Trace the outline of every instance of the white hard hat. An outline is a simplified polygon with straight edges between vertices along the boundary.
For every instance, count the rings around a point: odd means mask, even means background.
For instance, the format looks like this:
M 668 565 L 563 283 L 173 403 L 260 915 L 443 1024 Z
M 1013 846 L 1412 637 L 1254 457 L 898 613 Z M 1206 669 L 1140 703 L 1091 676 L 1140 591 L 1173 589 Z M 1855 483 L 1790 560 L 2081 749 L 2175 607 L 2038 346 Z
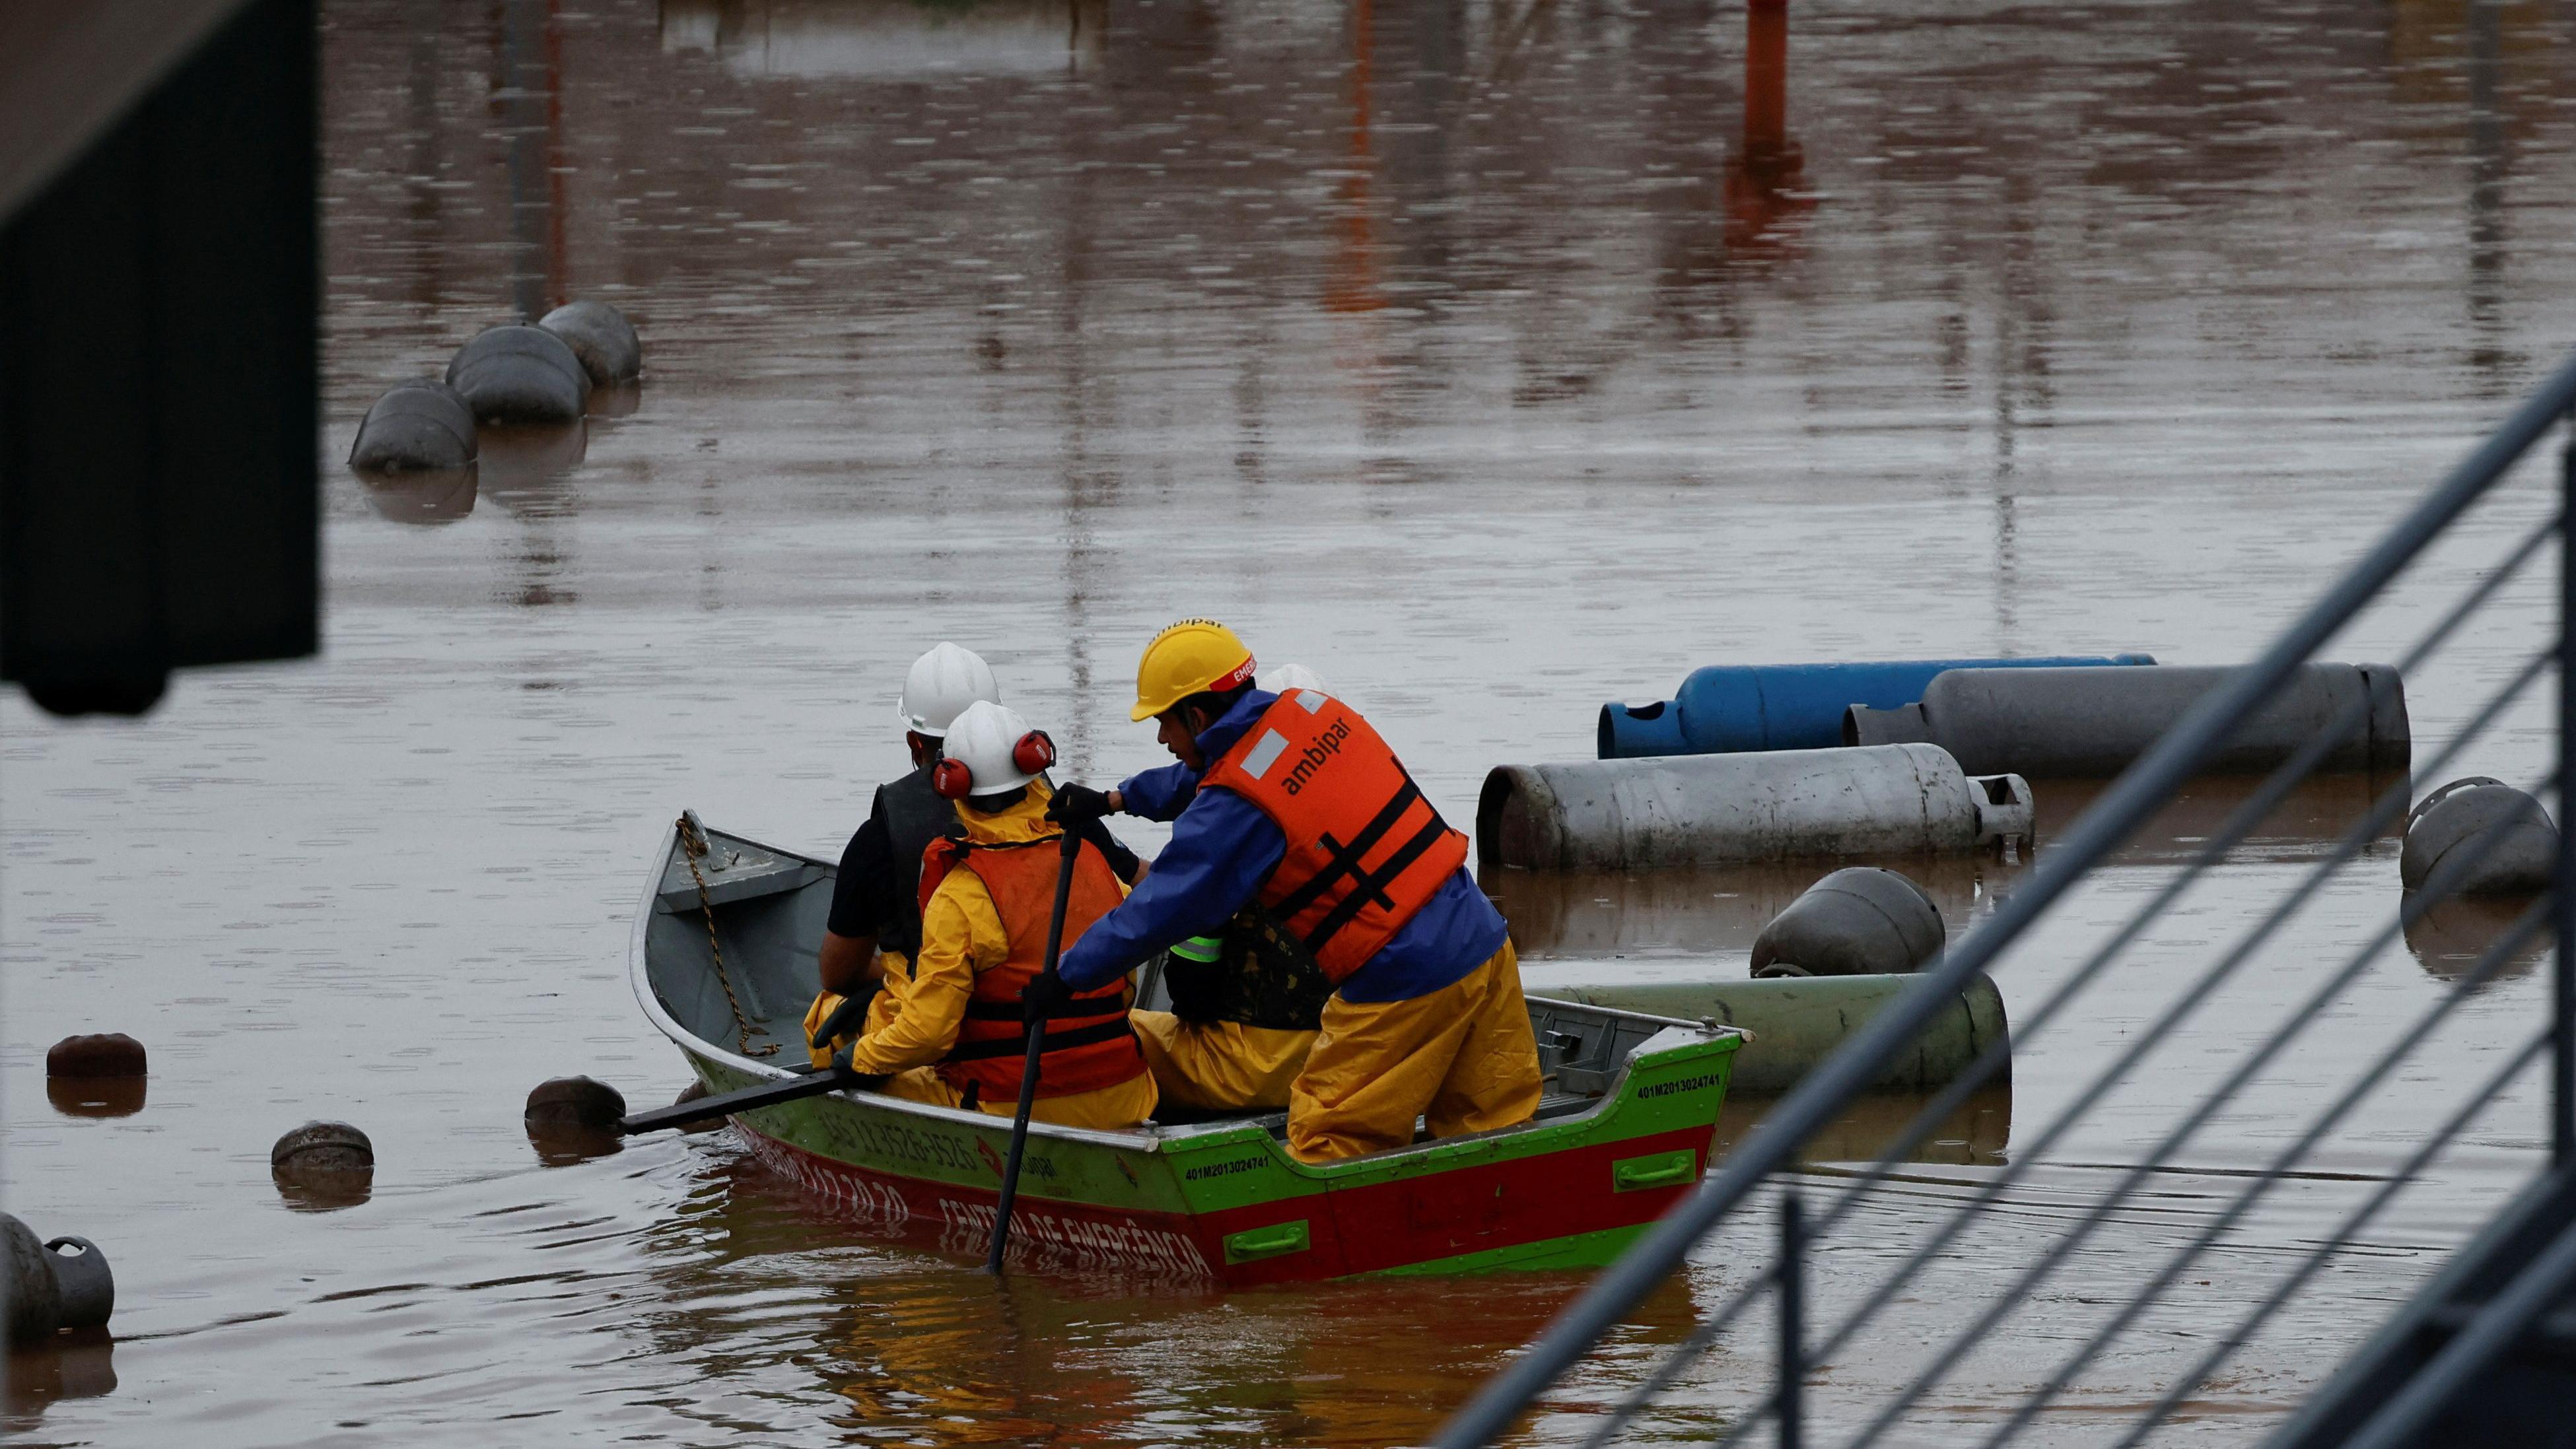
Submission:
M 980 700 L 969 704 L 952 722 L 944 743 L 943 758 L 934 769 L 933 784 L 942 796 L 956 799 L 1000 793 L 1025 784 L 1053 763 L 1053 743 L 1043 732 L 1033 730 L 1022 715 L 995 702 Z
M 960 712 L 976 701 L 999 703 L 999 689 L 992 670 L 978 654 L 945 640 L 918 658 L 911 666 L 898 702 L 898 715 L 904 729 L 934 739 L 943 738 Z
M 1329 692 L 1321 676 L 1306 666 L 1294 662 L 1281 664 L 1261 673 L 1257 678 L 1256 687 L 1270 693 L 1284 695 L 1296 690 L 1310 690 L 1318 692 Z

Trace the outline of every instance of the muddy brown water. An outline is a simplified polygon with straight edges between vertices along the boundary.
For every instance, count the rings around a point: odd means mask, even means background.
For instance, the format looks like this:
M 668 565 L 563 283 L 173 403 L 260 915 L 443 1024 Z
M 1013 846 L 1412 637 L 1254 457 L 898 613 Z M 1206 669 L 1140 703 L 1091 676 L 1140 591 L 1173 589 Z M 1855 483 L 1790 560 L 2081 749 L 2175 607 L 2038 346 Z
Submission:
M 3 702 L 6 1198 L 41 1230 L 96 1238 L 120 1276 L 114 1340 L 14 1362 L 7 1414 L 24 1443 L 1398 1443 L 1416 1440 L 1579 1286 L 1557 1276 L 1335 1285 L 1208 1299 L 1114 1282 L 992 1284 L 966 1263 L 871 1243 L 710 1135 L 546 1166 L 516 1120 L 535 1080 L 589 1071 L 652 1103 L 683 1079 L 628 997 L 623 953 L 646 853 L 681 806 L 753 835 L 830 854 L 901 759 L 891 705 L 904 663 L 943 636 L 981 649 L 1083 777 L 1156 763 L 1124 695 L 1143 638 L 1175 615 L 1213 613 L 1360 703 L 1457 819 L 1490 764 L 1587 756 L 1600 700 L 1663 698 L 1697 662 L 2145 649 L 2174 662 L 2233 662 L 2313 594 L 2576 336 L 2568 22 L 2542 5 L 1793 6 L 1782 138 L 1746 109 L 1744 15 L 1728 6 L 1523 0 L 1468 4 L 752 0 L 325 3 L 327 649 L 313 663 L 187 676 L 147 721 L 64 725 Z M 642 327 L 648 376 L 573 431 L 489 438 L 479 475 L 370 486 L 337 468 L 367 401 L 488 324 L 574 294 L 617 301 Z M 2227 930 L 2264 909 L 2353 808 L 2329 788 L 2217 877 L 2186 921 L 2047 1036 L 1819 1264 L 1825 1308 L 2069 1094 Z M 2539 1103 L 2518 1089 L 2172 1435 L 2243 1443 L 2300 1394 L 2538 1159 Z M 1734 972 L 1794 871 L 1607 883 L 1507 882 L 1533 982 Z M 2310 924 L 2019 1191 L 1960 1271 L 1991 1273 L 2108 1165 L 2130 1161 L 2213 1053 L 2242 1044 L 2297 977 L 2389 920 L 2397 863 L 2389 840 L 2324 895 Z M 2398 1093 L 2292 1184 L 2042 1426 L 2056 1443 L 2153 1394 L 2257 1274 L 2313 1236 L 2434 1112 Z M 2164 1203 L 2187 1223 L 2458 970 L 2476 920 L 2388 954 L 2287 1075 L 2195 1146 Z M 2138 1279 L 2154 1225 L 2098 1245 L 1937 1398 L 1932 1436 L 1974 1434 L 2089 1299 Z M 1742 1276 L 1753 1246 L 1724 1237 L 1550 1400 L 1529 1437 L 1556 1444 Z M 2442 739 L 2548 628 L 2546 577 L 2515 586 L 2409 688 L 2419 741 Z M 2079 895 L 2002 973 L 2019 1010 L 2207 827 L 2186 812 Z M 2545 506 L 2535 474 L 2333 651 L 2380 658 Z M 314 1116 L 361 1124 L 380 1156 L 363 1202 L 283 1201 L 265 1169 L 269 1141 Z M 2534 1019 L 2541 985 L 2525 971 L 2479 996 L 2406 1080 L 2464 1080 Z M 45 1092 L 44 1046 L 90 1030 L 132 1031 L 153 1053 L 142 1099 Z M 1699 1365 L 1653 1431 L 1697 1436 L 1759 1398 L 1762 1354 L 1748 1342 Z M 2458 770 L 2530 780 L 2549 760 L 2535 702 Z M 2010 881 L 1993 863 L 1925 870 L 1957 933 Z M 1872 1104 L 1819 1149 L 1859 1156 L 1890 1124 Z M 1854 1354 L 1818 1388 L 1878 1385 L 1893 1370 Z

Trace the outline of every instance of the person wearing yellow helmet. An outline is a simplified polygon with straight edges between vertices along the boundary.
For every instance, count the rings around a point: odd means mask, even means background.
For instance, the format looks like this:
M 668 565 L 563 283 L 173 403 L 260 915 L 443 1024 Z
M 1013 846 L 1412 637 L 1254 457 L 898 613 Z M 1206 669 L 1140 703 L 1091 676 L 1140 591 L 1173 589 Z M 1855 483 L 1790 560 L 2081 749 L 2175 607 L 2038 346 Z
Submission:
M 1124 783 L 1116 794 L 1067 785 L 1053 808 L 1067 816 L 1119 806 L 1140 814 L 1169 808 L 1174 832 L 1148 878 L 1063 955 L 1060 990 L 1095 989 L 1170 946 L 1218 933 L 1248 905 L 1269 911 L 1332 984 L 1312 1046 L 1288 1090 L 1288 1147 L 1303 1160 L 1322 1161 L 1406 1145 L 1419 1117 L 1439 1136 L 1503 1128 L 1531 1119 L 1541 1094 L 1537 1058 L 1506 924 L 1465 870 L 1466 839 L 1441 819 L 1381 737 L 1353 708 L 1316 688 L 1276 693 L 1257 687 L 1252 651 L 1222 623 L 1190 618 L 1159 632 L 1140 661 L 1134 720 L 1156 719 L 1159 738 L 1185 771 L 1186 791 L 1162 778 L 1142 801 Z

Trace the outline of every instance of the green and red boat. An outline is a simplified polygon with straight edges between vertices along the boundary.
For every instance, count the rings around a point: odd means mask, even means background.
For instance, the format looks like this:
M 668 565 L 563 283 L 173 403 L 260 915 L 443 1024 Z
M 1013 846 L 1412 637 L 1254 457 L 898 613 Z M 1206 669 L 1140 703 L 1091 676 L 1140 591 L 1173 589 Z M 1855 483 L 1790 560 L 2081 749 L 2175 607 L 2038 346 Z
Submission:
M 1741 1034 L 1729 1028 L 1533 998 L 1529 1004 L 1549 1090 L 1533 1123 L 1318 1165 L 1295 1161 L 1283 1147 L 1284 1113 L 1105 1131 L 1033 1125 L 1009 1245 L 1012 1264 L 1040 1271 L 1098 1271 L 1245 1286 L 1376 1273 L 1459 1273 L 1504 1268 L 1577 1268 L 1604 1264 L 1702 1176 Z M 836 870 L 830 863 L 712 830 L 694 863 L 675 829 L 667 835 L 633 932 L 630 973 L 642 1009 L 682 1051 L 710 1093 L 780 1080 L 807 1070 L 800 1022 L 818 986 L 816 960 Z M 1010 1124 L 1006 1118 L 907 1102 L 864 1091 L 835 1091 L 739 1113 L 730 1122 L 761 1161 L 873 1231 L 945 1253 L 980 1256 L 989 1245 Z

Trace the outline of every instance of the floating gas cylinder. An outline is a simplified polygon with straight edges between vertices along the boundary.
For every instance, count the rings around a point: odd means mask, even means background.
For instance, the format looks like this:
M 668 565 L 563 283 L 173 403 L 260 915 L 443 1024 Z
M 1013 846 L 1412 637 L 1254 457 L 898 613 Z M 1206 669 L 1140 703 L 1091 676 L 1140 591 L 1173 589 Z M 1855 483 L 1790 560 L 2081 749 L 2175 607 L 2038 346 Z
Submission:
M 2400 861 L 2401 885 L 2411 893 L 2436 884 L 2442 897 L 2531 895 L 2551 888 L 2560 846 L 2558 830 L 2535 797 L 2489 777 L 2469 777 L 2449 782 L 2425 796 L 2408 815 Z M 2444 863 L 2455 858 L 2458 863 L 2445 870 Z
M 123 1032 L 68 1036 L 49 1049 L 45 1063 L 48 1078 L 119 1078 L 143 1076 L 147 1070 L 147 1053 L 142 1043 Z
M 348 1123 L 311 1121 L 281 1136 L 271 1148 L 272 1179 L 288 1206 L 305 1211 L 327 1211 L 366 1203 L 371 1194 L 374 1159 L 371 1140 L 359 1129 Z
M 614 1127 L 627 1111 L 623 1096 L 615 1088 L 584 1075 L 546 1080 L 530 1091 L 523 1110 L 523 1123 L 532 1128 L 601 1130 Z
M 1716 665 L 1694 670 L 1670 700 L 1640 705 L 1605 703 L 1599 715 L 1597 748 L 1600 759 L 1825 748 L 1840 745 L 1844 711 L 1854 704 L 1890 709 L 1918 701 L 1929 682 L 1943 671 L 1960 668 L 2057 668 L 2077 666 L 2153 665 L 2152 655 L 2124 655 L 1769 665 Z
M 562 339 L 579 359 L 594 386 L 604 387 L 634 379 L 640 374 L 641 354 L 640 341 L 633 326 L 618 308 L 603 302 L 581 298 L 554 309 L 538 321 L 538 326 Z
M 586 1076 L 547 1079 L 529 1092 L 523 1112 L 523 1127 L 541 1162 L 551 1165 L 564 1165 L 618 1152 L 622 1145 L 616 1126 L 627 1111 L 625 1099 L 615 1088 Z
M 569 345 L 550 331 L 532 326 L 507 325 L 488 328 L 462 346 L 448 364 L 446 383 L 462 395 L 477 421 L 504 423 L 563 423 L 580 418 L 591 387 L 589 374 Z
M 438 379 L 418 379 L 396 384 L 370 407 L 353 443 L 349 466 L 370 473 L 409 472 L 455 472 L 469 467 L 477 458 L 475 414 L 463 394 Z
M 1753 943 L 1749 965 L 1752 976 L 1838 976 L 1910 973 L 1941 952 L 1947 937 L 1938 908 L 1922 888 L 1901 872 L 1877 867 L 1851 867 L 1832 872 L 1815 883 L 1769 923 Z
M 2030 844 L 2033 800 L 2027 782 L 2009 774 L 1973 779 L 1937 747 L 1914 744 L 1851 750 L 1803 750 L 1497 767 L 1485 778 L 1476 815 L 1480 857 L 1489 864 L 1546 869 L 1624 869 L 1821 856 L 1917 854 Z
M 114 1281 L 103 1254 L 85 1238 L 65 1236 L 42 1242 L 18 1217 L 0 1212 L 0 1240 L 5 1240 L 7 1321 L 5 1334 L 10 1345 L 21 1347 L 42 1342 L 61 1330 L 102 1327 L 111 1319 L 114 1302 Z
M 1747 1030 L 1752 1038 L 1733 1059 L 1731 1091 L 1751 1095 L 1783 1094 L 1921 978 L 1914 975 L 1874 975 L 1718 981 L 1711 980 L 1545 985 L 1537 994 L 1652 1015 L 1714 1022 Z M 1918 1037 L 1882 1064 L 1868 1086 L 1877 1091 L 1937 1091 L 1963 1074 L 1990 1046 L 2008 1040 L 2008 1022 L 2000 993 L 1992 980 L 1982 974 L 1938 1010 Z M 2008 1060 L 1987 1085 L 2009 1084 Z
M 2008 771 L 2031 777 L 2108 777 L 2122 772 L 2203 697 L 2233 676 L 2234 668 L 2161 666 L 2153 669 L 2095 667 L 2042 670 L 1955 669 L 1930 681 L 1920 702 L 1890 710 L 1856 705 L 1846 712 L 1842 743 L 1861 746 L 1923 741 L 1941 746 L 1973 773 Z M 2412 748 L 2402 679 L 2391 666 L 2313 663 L 2300 666 L 2261 710 L 2225 740 L 2200 768 L 2205 774 L 2263 772 L 2284 762 L 2355 707 L 2360 714 L 2318 764 L 2319 771 L 2398 772 L 2406 769 Z

